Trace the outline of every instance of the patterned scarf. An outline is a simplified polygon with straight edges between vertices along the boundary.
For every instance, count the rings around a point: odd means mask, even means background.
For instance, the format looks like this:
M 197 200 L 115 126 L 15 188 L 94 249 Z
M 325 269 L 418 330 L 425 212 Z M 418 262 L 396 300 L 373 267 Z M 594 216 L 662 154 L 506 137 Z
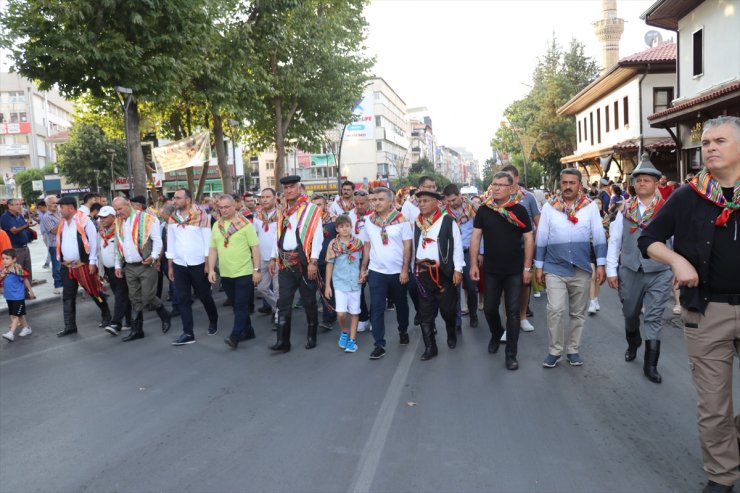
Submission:
M 691 188 L 695 190 L 700 196 L 720 207 L 722 211 L 715 221 L 716 226 L 726 227 L 729 218 L 732 213 L 740 210 L 740 181 L 737 181 L 734 186 L 733 196 L 732 200 L 728 202 L 723 193 L 722 188 L 719 183 L 705 167 L 690 183 Z
M 103 241 L 103 248 L 107 248 L 110 241 L 114 236 L 116 231 L 115 222 L 111 224 L 111 226 L 107 228 L 103 227 L 100 228 L 100 235 Z
M 28 273 L 18 264 L 14 264 L 14 265 L 0 269 L 0 284 L 1 286 L 7 276 L 11 274 L 24 278 L 28 277 Z
M 296 213 L 298 217 L 297 226 L 298 236 L 303 248 L 304 254 L 308 260 L 311 253 L 313 237 L 316 230 L 321 224 L 321 210 L 313 204 L 309 202 L 304 194 L 296 202 L 292 207 L 280 211 L 280 217 L 278 220 L 278 226 L 277 237 L 279 242 L 285 231 L 292 229 L 292 227 L 289 220 L 292 214 Z
M 472 205 L 467 199 L 463 199 L 461 210 L 457 211 L 453 210 L 448 204 L 445 208 L 445 212 L 453 218 L 460 226 L 475 218 L 475 210 Z
M 328 227 L 328 225 L 334 222 L 334 217 L 328 209 L 324 209 L 322 213 L 322 218 L 323 234 L 325 238 L 329 238 L 330 234 Z
M 655 196 L 651 200 L 641 218 L 639 216 L 639 198 L 635 197 L 630 200 L 625 207 L 624 216 L 632 225 L 630 228 L 630 233 L 634 233 L 638 228 L 642 230 L 646 228 L 647 226 L 663 205 L 665 201 L 664 201 L 660 192 L 656 192 Z
M 144 246 L 149 239 L 155 218 L 150 214 L 137 211 L 131 207 L 129 216 L 132 225 L 131 232 L 132 239 L 140 256 L 142 255 L 142 250 Z M 118 218 L 116 220 L 116 233 L 119 257 L 124 260 L 124 228 L 125 220 Z
M 591 203 L 590 199 L 588 199 L 586 195 L 581 193 L 575 201 L 575 205 L 572 207 L 567 206 L 566 202 L 562 196 L 562 192 L 558 192 L 549 202 L 554 209 L 565 214 L 566 214 L 568 220 L 574 224 L 578 224 L 578 219 L 576 215 L 577 212 Z
M 268 214 L 263 208 L 258 208 L 254 213 L 254 218 L 261 221 L 264 232 L 269 232 L 270 224 L 277 222 L 278 218 L 278 213 L 277 209 L 273 208 L 272 213 L 269 217 Z
M 392 210 L 388 216 L 384 219 L 380 218 L 379 214 L 375 211 L 372 215 L 368 216 L 370 220 L 373 224 L 382 229 L 380 234 L 383 245 L 388 245 L 389 240 L 386 228 L 395 224 L 401 224 L 404 220 L 403 214 L 396 210 Z
M 357 238 L 353 237 L 348 244 L 346 243 L 336 236 L 330 243 L 327 250 L 326 260 L 329 261 L 342 255 L 348 255 L 348 261 L 351 265 L 358 257 L 353 254 L 363 249 L 363 242 Z
M 416 225 L 421 231 L 422 236 L 421 245 L 424 250 L 428 244 L 435 242 L 435 240 L 427 237 L 428 232 L 434 225 L 443 215 L 441 209 L 437 208 L 431 217 L 426 217 L 421 214 L 420 213 L 416 220 Z
M 522 229 L 526 228 L 526 226 L 522 221 L 517 218 L 515 214 L 507 209 L 517 204 L 520 199 L 521 201 L 519 194 L 512 194 L 507 202 L 500 206 L 496 204 L 492 194 L 491 194 L 482 205 L 484 205 L 500 215 L 510 223 Z
M 170 223 L 174 223 L 179 227 L 185 228 L 187 226 L 191 226 L 205 228 L 210 228 L 210 217 L 206 211 L 197 207 L 191 207 L 186 218 L 181 219 L 178 212 L 173 213 L 170 217 Z
M 308 204 L 308 199 L 306 195 L 301 195 L 295 202 L 293 206 L 285 208 L 281 213 L 282 219 L 278 233 L 278 238 L 280 238 L 282 231 L 287 230 L 292 228 L 289 221 L 290 216 L 291 216 L 303 206 Z
M 360 224 L 364 224 L 365 218 L 368 215 L 374 213 L 374 211 L 370 210 L 362 212 L 361 213 L 356 206 L 354 210 L 356 219 L 355 223 L 354 232 L 355 236 L 360 234 Z
M 346 202 L 340 197 L 337 203 L 344 213 L 348 213 L 349 212 L 354 208 L 354 204 L 351 198 L 348 202 Z
M 217 225 L 220 232 L 224 240 L 224 248 L 228 248 L 229 244 L 229 238 L 236 233 L 245 226 L 247 225 L 247 221 L 245 217 L 241 214 L 237 213 L 230 221 L 229 227 L 227 229 L 225 226 L 226 219 L 222 217 L 218 220 Z

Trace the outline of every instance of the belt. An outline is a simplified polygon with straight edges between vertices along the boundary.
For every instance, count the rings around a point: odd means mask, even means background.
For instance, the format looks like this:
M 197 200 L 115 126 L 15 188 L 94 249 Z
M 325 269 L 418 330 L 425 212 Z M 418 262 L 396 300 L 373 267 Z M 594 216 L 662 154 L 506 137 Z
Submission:
M 740 305 L 740 294 L 710 294 L 709 298 L 709 302 L 724 303 L 734 306 Z
M 125 262 L 125 265 L 133 266 L 137 266 L 144 265 L 143 262 Z

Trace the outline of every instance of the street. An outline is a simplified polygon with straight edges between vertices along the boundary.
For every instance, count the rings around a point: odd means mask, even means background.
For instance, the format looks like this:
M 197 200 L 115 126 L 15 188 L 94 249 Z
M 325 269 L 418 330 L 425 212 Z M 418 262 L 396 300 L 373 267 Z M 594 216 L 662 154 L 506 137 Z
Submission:
M 79 335 L 58 339 L 55 335 L 61 324 L 60 304 L 29 312 L 33 335 L 0 346 L 0 491 L 7 492 L 42 491 L 72 492 L 153 491 L 171 492 L 240 491 L 518 491 L 553 492 L 700 491 L 705 482 L 695 422 L 695 394 L 690 381 L 686 352 L 678 322 L 667 309 L 660 364 L 663 384 L 651 384 L 642 374 L 642 347 L 636 361 L 625 364 L 622 319 L 615 291 L 603 288 L 600 313 L 588 318 L 581 352 L 586 364 L 572 368 L 564 360 L 554 370 L 541 367 L 548 346 L 544 324 L 546 297 L 532 300 L 534 332 L 520 334 L 519 372 L 505 370 L 503 348 L 494 356 L 486 352 L 489 335 L 482 311 L 480 328 L 469 329 L 466 318 L 457 349 L 447 350 L 442 329 L 438 337 L 440 356 L 428 362 L 418 361 L 423 347 L 418 327 L 411 330 L 411 345 L 399 348 L 394 312 L 386 311 L 388 355 L 377 362 L 367 359 L 373 343 L 370 333 L 359 334 L 357 354 L 346 354 L 337 348 L 338 330 L 319 334 L 317 349 L 305 351 L 305 319 L 302 310 L 294 310 L 293 351 L 274 355 L 266 348 L 275 338 L 266 316 L 253 315 L 258 338 L 232 351 L 223 342 L 233 320 L 230 308 L 220 308 L 224 293 L 215 293 L 221 316 L 219 334 L 208 338 L 202 306 L 195 302 L 197 344 L 174 348 L 169 343 L 180 334 L 181 321 L 175 318 L 171 332 L 163 336 L 154 312 L 146 312 L 145 339 L 126 344 L 97 328 L 98 312 L 89 300 L 78 304 Z

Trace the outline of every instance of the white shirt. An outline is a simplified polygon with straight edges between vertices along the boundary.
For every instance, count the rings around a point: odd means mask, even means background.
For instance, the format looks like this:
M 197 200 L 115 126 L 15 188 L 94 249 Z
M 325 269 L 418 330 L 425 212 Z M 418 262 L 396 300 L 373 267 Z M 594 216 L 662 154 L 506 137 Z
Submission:
M 299 209 L 289 217 L 290 229 L 284 231 L 283 251 L 294 250 L 298 248 L 296 237 L 296 233 L 299 217 L 298 213 L 302 211 Z M 311 248 L 311 253 L 310 258 L 314 260 L 319 259 L 323 244 L 323 228 L 320 221 L 314 233 Z M 276 236 L 274 247 L 271 257 L 277 259 L 279 237 Z M 317 207 L 313 204 L 309 204 L 309 207 Z M 305 213 L 310 214 L 310 211 Z
M 404 202 L 402 207 L 401 212 L 406 219 L 412 224 L 415 222 L 420 212 L 419 208 L 412 202 L 410 198 Z
M 622 241 L 624 217 L 622 211 L 618 212 L 614 221 L 610 224 L 607 256 L 606 263 L 606 271 L 607 277 L 616 277 L 618 273 L 619 256 L 621 251 L 621 245 Z M 638 200 L 638 207 L 641 217 L 647 208 L 642 202 Z
M 117 252 L 116 237 L 114 232 L 113 237 L 108 240 L 108 244 L 106 247 L 104 240 L 101 235 L 98 237 L 99 245 L 98 255 L 103 267 L 110 268 L 114 268 Z M 102 226 L 101 231 L 102 233 Z
M 62 227 L 61 240 L 61 254 L 64 261 L 80 261 L 81 259 L 77 239 L 77 232 L 76 217 L 69 221 L 62 219 L 61 223 Z M 92 221 L 88 221 L 84 228 L 90 248 L 89 259 L 89 264 L 96 264 L 98 259 L 97 250 L 97 231 Z
M 384 274 L 400 274 L 403 268 L 404 246 L 404 241 L 409 240 L 413 240 L 413 230 L 410 222 L 406 220 L 400 224 L 396 224 L 386 227 L 386 232 L 388 236 L 388 245 L 383 245 L 381 234 L 381 228 L 374 224 L 368 217 L 365 221 L 365 226 L 358 237 L 364 242 L 370 242 L 371 246 L 368 269 Z
M 190 225 L 183 226 L 175 223 L 171 223 L 168 225 L 166 258 L 181 266 L 195 266 L 204 264 L 209 253 L 212 231 L 210 227 L 202 227 Z M 186 219 L 177 210 L 175 213 L 182 221 Z
M 337 197 L 330 205 L 330 213 L 335 216 L 336 216 L 347 213 L 342 208 L 340 204 L 340 197 Z M 352 198 L 350 198 L 351 202 Z
M 416 261 L 427 260 L 435 262 L 439 262 L 439 246 L 437 242 L 444 216 L 441 216 L 427 232 L 426 238 L 435 240 L 432 244 L 427 244 L 424 248 L 424 233 L 420 234 L 419 245 L 417 245 L 415 254 Z M 460 227 L 455 227 L 457 223 L 453 220 L 454 224 L 452 228 L 453 238 L 453 254 L 454 271 L 462 273 L 465 265 L 460 231 Z
M 277 221 L 271 222 L 268 223 L 268 231 L 264 231 L 264 223 L 256 217 L 254 219 L 254 226 L 257 232 L 259 243 L 261 260 L 266 263 L 272 256 L 273 250 L 276 243 L 277 231 Z M 277 209 L 273 207 L 273 210 L 266 216 L 271 219 L 278 214 Z
M 85 205 L 81 205 L 78 210 L 81 212 L 82 212 L 89 217 L 91 212 L 89 208 Z
M 138 252 L 136 244 L 132 236 L 132 224 L 133 214 L 125 220 L 123 230 L 123 254 L 125 262 L 130 263 L 139 263 L 144 260 Z M 159 220 L 155 217 L 152 225 L 149 239 L 152 241 L 152 251 L 150 256 L 155 259 L 159 258 L 162 248 L 162 240 L 160 230 Z M 121 258 L 116 254 L 115 261 L 115 268 L 121 268 Z
M 352 209 L 348 215 L 351 221 L 353 235 L 357 236 L 361 233 L 364 228 L 366 221 L 361 221 L 359 227 L 357 227 L 358 218 L 358 214 L 356 213 L 356 209 Z

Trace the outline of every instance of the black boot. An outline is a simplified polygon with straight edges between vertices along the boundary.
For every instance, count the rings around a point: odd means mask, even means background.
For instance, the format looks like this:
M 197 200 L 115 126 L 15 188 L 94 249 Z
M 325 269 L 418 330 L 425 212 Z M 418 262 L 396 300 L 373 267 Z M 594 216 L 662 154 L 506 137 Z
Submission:
M 311 349 L 315 348 L 317 344 L 316 340 L 317 336 L 317 324 L 309 324 L 308 327 L 307 342 L 305 346 L 306 349 Z
M 628 343 L 628 347 L 626 351 L 624 357 L 627 362 L 633 361 L 636 357 L 638 348 L 642 345 L 642 340 L 638 331 L 633 333 L 627 332 L 626 337 Z
M 76 318 L 76 301 L 73 297 L 72 299 L 63 300 L 63 311 L 64 329 L 57 332 L 57 337 L 63 337 L 72 334 L 77 333 Z
M 646 340 L 645 343 L 644 366 L 643 368 L 645 376 L 651 381 L 655 383 L 662 383 L 662 378 L 657 369 L 657 365 L 660 353 L 660 340 Z
M 454 349 L 456 346 L 457 342 L 456 327 L 452 326 L 446 326 L 447 336 L 447 344 L 450 349 Z
M 166 334 L 170 330 L 171 324 L 171 315 L 163 305 L 156 309 L 157 314 L 161 320 L 161 326 L 162 332 Z
M 276 324 L 277 330 L 277 339 L 275 344 L 269 347 L 269 349 L 279 352 L 289 352 L 291 348 L 290 339 L 290 319 L 286 319 L 280 315 Z
M 135 316 L 131 323 L 131 329 L 128 336 L 124 337 L 122 340 L 123 342 L 127 342 L 143 338 L 145 337 L 143 330 L 143 312 L 138 311 Z
M 421 357 L 421 361 L 426 361 L 434 357 L 438 354 L 434 332 L 434 326 L 431 324 L 421 323 L 420 326 L 421 326 L 422 336 L 425 346 L 425 350 Z

